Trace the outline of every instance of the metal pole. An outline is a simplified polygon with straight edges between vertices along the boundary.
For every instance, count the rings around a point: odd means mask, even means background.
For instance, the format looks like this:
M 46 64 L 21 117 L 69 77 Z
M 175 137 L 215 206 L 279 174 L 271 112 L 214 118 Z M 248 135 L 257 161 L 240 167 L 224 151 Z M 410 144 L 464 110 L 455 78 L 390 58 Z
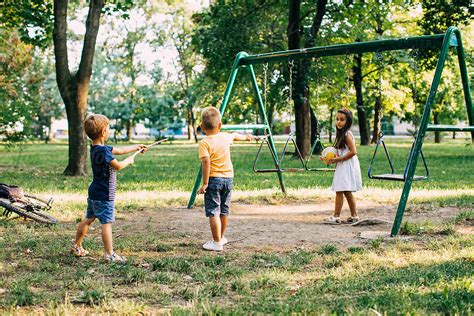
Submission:
M 275 166 L 278 171 L 277 172 L 278 177 L 281 189 L 284 194 L 286 194 L 286 190 L 280 165 L 278 163 L 279 158 L 273 139 L 266 112 L 261 96 L 261 95 L 256 78 L 254 70 L 252 65 L 247 66 L 251 78 L 252 84 L 256 92 L 259 110 L 264 122 L 264 124 L 268 126 L 267 132 L 268 136 L 267 140 L 270 145 L 270 147 L 273 152 L 273 156 L 276 157 Z
M 425 104 L 419 131 L 416 140 L 414 150 L 409 162 L 409 166 L 407 175 L 398 207 L 395 219 L 392 227 L 391 234 L 392 237 L 396 236 L 399 231 L 409 195 L 417 163 L 418 157 L 420 153 L 424 138 L 430 116 L 431 108 L 433 104 L 440 81 L 441 76 L 444 65 L 447 58 L 449 47 L 450 49 L 451 38 L 453 35 L 453 31 L 457 28 L 451 27 L 446 32 L 440 52 L 440 54 L 428 98 Z
M 472 97 L 470 91 L 469 75 L 468 74 L 465 59 L 465 53 L 463 47 L 461 33 L 459 29 L 453 27 L 453 31 L 456 36 L 458 44 L 457 48 L 457 52 L 460 70 L 462 81 L 465 100 L 468 116 L 469 126 L 474 126 L 474 113 L 472 101 Z M 471 140 L 474 144 L 474 131 L 471 131 Z
M 370 52 L 379 52 L 391 50 L 400 50 L 417 48 L 424 49 L 434 49 L 441 48 L 445 34 L 438 34 L 436 35 L 423 36 L 404 38 L 392 39 L 353 43 L 300 49 L 282 51 L 259 54 L 247 56 L 240 60 L 240 65 L 244 65 L 264 63 L 279 61 L 284 61 L 290 59 L 330 56 L 356 54 Z M 456 42 L 452 42 L 451 45 L 456 46 Z
M 239 52 L 234 61 L 231 73 L 229 77 L 224 95 L 224 97 L 219 110 L 222 118 L 222 116 L 230 99 L 231 94 L 232 90 L 238 70 L 239 66 L 239 62 L 241 58 L 248 55 L 248 54 L 244 52 Z M 190 198 L 188 204 L 188 209 L 192 208 L 196 198 L 197 192 L 199 188 L 201 182 L 202 174 L 202 167 L 200 166 Z

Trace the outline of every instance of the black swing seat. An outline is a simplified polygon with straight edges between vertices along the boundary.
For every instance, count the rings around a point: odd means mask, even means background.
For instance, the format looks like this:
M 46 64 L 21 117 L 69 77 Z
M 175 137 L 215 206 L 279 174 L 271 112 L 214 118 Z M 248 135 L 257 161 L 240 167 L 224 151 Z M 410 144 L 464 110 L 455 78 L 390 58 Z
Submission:
M 371 175 L 371 179 L 383 180 L 394 181 L 400 181 L 404 182 L 406 179 L 404 174 L 380 174 L 378 175 Z M 429 178 L 426 176 L 424 176 L 414 175 L 413 180 L 413 181 L 417 181 L 426 180 Z
M 383 139 L 383 133 L 380 133 L 379 139 L 375 148 L 373 156 L 369 166 L 368 172 L 368 176 L 370 179 L 381 180 L 394 181 L 398 181 L 405 182 L 406 180 L 410 162 L 413 155 L 416 137 L 412 144 L 405 167 L 403 174 L 395 174 L 392 161 L 385 143 Z M 374 162 L 376 157 L 377 151 L 380 145 L 383 145 L 384 152 L 390 167 L 391 173 L 389 173 L 374 175 L 371 174 Z M 423 165 L 425 170 L 425 176 L 415 175 L 413 177 L 413 181 L 418 181 L 427 180 L 429 176 L 429 172 L 424 155 L 422 150 L 420 150 L 420 154 Z
M 321 167 L 313 168 L 310 166 L 310 162 L 312 159 L 316 149 L 318 150 L 318 153 L 322 152 L 325 148 L 320 139 L 320 136 L 319 131 L 316 135 L 316 139 L 311 149 L 310 155 L 309 156 L 305 162 L 304 166 L 307 171 L 315 171 L 320 172 L 318 171 L 329 172 L 334 172 L 335 168 L 327 166 L 328 167 Z
M 272 146 L 268 140 L 268 135 L 261 138 L 261 143 L 259 147 L 258 151 L 253 164 L 253 171 L 257 173 L 286 172 L 301 172 L 306 171 L 304 162 L 300 152 L 296 144 L 294 137 L 290 134 L 286 142 L 283 150 L 279 160 L 273 150 Z M 284 168 L 282 167 L 288 146 L 291 141 L 295 147 L 295 152 L 300 163 L 302 167 L 300 168 Z M 266 144 L 271 154 L 275 167 L 276 168 L 262 169 L 258 169 L 257 165 L 260 155 L 265 144 Z

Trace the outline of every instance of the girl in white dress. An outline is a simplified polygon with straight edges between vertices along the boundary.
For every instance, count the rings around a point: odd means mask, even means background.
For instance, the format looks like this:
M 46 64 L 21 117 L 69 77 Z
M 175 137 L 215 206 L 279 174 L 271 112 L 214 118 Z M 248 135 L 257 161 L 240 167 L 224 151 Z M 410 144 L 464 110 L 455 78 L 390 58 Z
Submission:
M 336 165 L 332 186 L 332 190 L 336 192 L 335 208 L 334 215 L 325 219 L 326 222 L 333 223 L 341 223 L 340 215 L 345 196 L 349 205 L 351 215 L 346 222 L 357 222 L 359 219 L 357 212 L 355 199 L 352 193 L 362 189 L 362 183 L 360 167 L 356 148 L 355 139 L 350 129 L 353 120 L 352 112 L 345 108 L 343 108 L 336 113 L 336 139 L 334 145 L 338 152 L 337 156 L 329 160 L 329 163 L 335 163 Z

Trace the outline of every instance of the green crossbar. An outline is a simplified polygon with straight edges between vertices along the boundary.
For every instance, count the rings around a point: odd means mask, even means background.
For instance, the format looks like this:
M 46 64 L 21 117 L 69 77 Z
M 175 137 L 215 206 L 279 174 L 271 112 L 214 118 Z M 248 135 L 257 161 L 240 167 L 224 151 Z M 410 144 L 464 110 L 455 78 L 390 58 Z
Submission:
M 269 130 L 269 126 L 264 124 L 252 124 L 250 125 L 223 125 L 221 129 L 222 130 Z
M 464 126 L 446 125 L 442 125 L 428 124 L 426 131 L 438 131 L 467 132 L 474 132 L 474 126 Z

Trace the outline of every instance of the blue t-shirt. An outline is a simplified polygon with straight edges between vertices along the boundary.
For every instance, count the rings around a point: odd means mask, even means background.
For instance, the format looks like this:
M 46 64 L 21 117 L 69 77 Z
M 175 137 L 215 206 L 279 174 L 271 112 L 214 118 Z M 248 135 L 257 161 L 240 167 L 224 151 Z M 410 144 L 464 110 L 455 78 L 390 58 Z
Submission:
M 113 147 L 109 146 L 96 145 L 94 146 L 91 145 L 90 152 L 90 156 L 93 173 L 93 180 L 88 190 L 89 198 L 93 200 L 104 201 L 114 201 L 116 188 L 116 169 L 110 166 L 110 162 L 115 159 L 112 153 Z

